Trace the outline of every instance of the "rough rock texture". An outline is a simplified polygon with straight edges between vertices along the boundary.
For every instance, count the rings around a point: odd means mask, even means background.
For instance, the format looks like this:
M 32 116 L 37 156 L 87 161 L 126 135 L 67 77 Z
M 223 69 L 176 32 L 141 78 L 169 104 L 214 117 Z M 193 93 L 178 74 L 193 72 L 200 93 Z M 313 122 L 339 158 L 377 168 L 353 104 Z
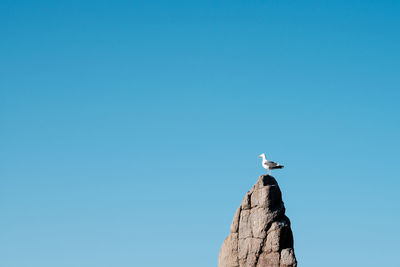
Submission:
M 275 179 L 267 174 L 259 177 L 258 181 L 253 187 L 245 196 L 234 216 L 229 235 L 225 240 L 219 254 L 218 267 L 296 267 L 297 263 L 294 252 L 293 245 L 293 238 L 289 220 L 285 215 L 285 208 L 282 199 L 280 189 Z

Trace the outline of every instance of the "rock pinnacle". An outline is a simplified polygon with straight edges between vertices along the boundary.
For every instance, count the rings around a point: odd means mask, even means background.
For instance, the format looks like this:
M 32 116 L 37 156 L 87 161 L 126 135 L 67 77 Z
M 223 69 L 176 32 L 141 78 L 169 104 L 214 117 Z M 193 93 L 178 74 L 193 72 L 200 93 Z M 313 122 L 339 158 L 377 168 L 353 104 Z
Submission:
M 275 178 L 269 175 L 261 175 L 253 187 L 245 196 L 241 204 L 235 214 L 230 229 L 230 233 L 223 243 L 219 254 L 218 267 L 296 267 L 297 263 L 294 252 L 293 245 L 293 236 L 291 231 L 289 218 L 285 216 L 285 208 L 283 203 L 280 189 Z

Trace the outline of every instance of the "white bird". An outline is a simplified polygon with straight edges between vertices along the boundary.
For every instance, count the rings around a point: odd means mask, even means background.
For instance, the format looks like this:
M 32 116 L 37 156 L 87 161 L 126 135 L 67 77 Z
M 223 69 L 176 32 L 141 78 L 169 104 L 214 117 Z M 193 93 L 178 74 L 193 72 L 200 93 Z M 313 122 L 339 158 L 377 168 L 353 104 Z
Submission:
M 272 161 L 268 161 L 264 153 L 263 153 L 258 156 L 262 158 L 262 164 L 263 168 L 267 169 L 267 174 L 271 175 L 271 170 L 274 169 L 282 169 L 284 166 Z

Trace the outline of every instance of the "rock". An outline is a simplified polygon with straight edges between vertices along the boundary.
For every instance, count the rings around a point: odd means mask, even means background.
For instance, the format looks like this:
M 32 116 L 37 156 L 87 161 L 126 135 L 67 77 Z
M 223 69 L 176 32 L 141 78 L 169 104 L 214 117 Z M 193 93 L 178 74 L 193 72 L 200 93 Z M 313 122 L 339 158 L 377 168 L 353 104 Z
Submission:
M 280 260 L 280 266 L 283 267 L 290 267 L 295 265 L 296 263 L 297 265 L 296 259 L 295 257 L 293 248 L 286 248 L 281 251 Z
M 283 203 L 280 189 L 275 179 L 269 175 L 261 175 L 253 187 L 245 196 L 241 204 L 235 214 L 230 229 L 230 233 L 224 242 L 219 253 L 218 266 L 221 267 L 296 267 L 297 263 L 293 247 L 293 237 L 290 225 L 290 221 L 285 215 L 285 208 Z
M 237 233 L 239 228 L 239 221 L 241 209 L 241 207 L 239 207 L 236 212 L 230 228 L 231 233 Z
M 256 266 L 259 267 L 275 267 L 275 266 L 279 267 L 280 263 L 280 253 L 276 252 L 272 252 L 270 253 L 262 253 L 260 256 Z
M 223 267 L 237 267 L 239 266 L 238 259 L 238 234 L 236 233 L 231 233 L 225 240 L 222 247 L 220 251 L 219 258 L 218 266 Z

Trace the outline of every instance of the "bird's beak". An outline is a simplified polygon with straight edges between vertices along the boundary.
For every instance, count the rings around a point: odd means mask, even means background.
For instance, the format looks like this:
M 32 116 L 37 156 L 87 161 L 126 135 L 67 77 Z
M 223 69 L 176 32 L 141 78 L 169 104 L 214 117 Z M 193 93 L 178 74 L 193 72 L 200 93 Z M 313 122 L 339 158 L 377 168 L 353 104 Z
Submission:
M 259 154 L 258 158 L 262 157 L 260 156 Z

